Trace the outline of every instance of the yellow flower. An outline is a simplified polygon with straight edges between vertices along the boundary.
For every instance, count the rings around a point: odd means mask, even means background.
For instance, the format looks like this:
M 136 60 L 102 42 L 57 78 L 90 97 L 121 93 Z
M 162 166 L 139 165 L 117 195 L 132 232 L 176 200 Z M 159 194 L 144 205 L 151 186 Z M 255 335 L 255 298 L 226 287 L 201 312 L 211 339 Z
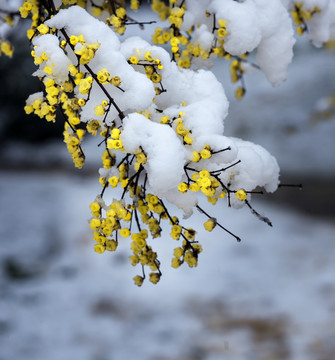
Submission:
M 131 0 L 130 7 L 131 9 L 135 11 L 139 9 L 140 3 L 140 1 L 138 0 Z
M 196 192 L 200 190 L 200 185 L 197 183 L 193 183 L 189 186 L 189 190 L 193 192 Z
M 78 69 L 72 64 L 70 64 L 68 68 L 69 72 L 70 72 L 71 76 L 75 76 L 78 72 Z
M 179 225 L 173 225 L 171 231 L 171 233 L 170 234 L 173 239 L 178 240 L 180 236 L 182 229 L 183 228 Z
M 206 159 L 210 158 L 212 156 L 211 151 L 205 148 L 203 150 L 202 149 L 200 153 L 201 157 L 201 158 Z
M 202 177 L 198 179 L 197 182 L 202 188 L 206 188 L 210 187 L 212 183 L 209 177 Z
M 111 251 L 115 251 L 117 247 L 118 243 L 114 240 L 107 240 L 106 243 L 106 250 Z
M 178 60 L 178 66 L 182 68 L 190 68 L 191 64 L 191 61 L 187 58 L 182 59 Z
M 181 260 L 178 258 L 173 258 L 172 261 L 171 265 L 173 268 L 177 268 L 180 267 L 181 263 Z
M 180 247 L 178 247 L 174 249 L 174 256 L 178 258 L 182 257 L 184 253 L 184 249 Z
M 220 27 L 224 28 L 225 26 L 226 28 L 227 21 L 225 21 L 221 19 L 219 19 L 218 22 Z
M 47 34 L 49 31 L 49 27 L 47 25 L 43 24 L 42 24 L 38 26 L 37 29 L 41 35 Z
M 115 86 L 119 86 L 121 83 L 120 77 L 119 76 L 115 76 L 111 79 L 110 83 Z
M 180 183 L 178 186 L 178 190 L 182 193 L 186 193 L 188 189 L 188 185 L 184 182 Z
M 90 222 L 90 228 L 93 230 L 98 230 L 100 228 L 101 224 L 101 220 L 97 218 L 92 218 Z
M 101 244 L 95 244 L 94 247 L 95 252 L 97 252 L 99 254 L 104 253 L 105 249 L 105 246 Z
M 108 180 L 108 181 L 112 188 L 115 188 L 117 185 L 119 181 L 118 177 L 114 176 L 112 178 L 111 176 Z
M 6 56 L 11 57 L 12 57 L 14 51 L 14 47 L 8 42 L 1 42 L 1 52 L 5 54 Z
M 195 235 L 196 235 L 196 231 L 194 229 L 190 228 L 186 229 L 184 232 L 184 236 L 190 241 L 194 241 Z
M 200 159 L 201 158 L 199 153 L 197 151 L 193 151 L 192 153 L 193 157 L 191 160 L 193 162 L 198 162 Z
M 161 124 L 168 124 L 169 122 L 169 117 L 168 116 L 165 116 L 161 117 L 161 122 L 160 120 Z
M 100 212 L 101 207 L 100 206 L 98 202 L 96 201 L 92 203 L 91 203 L 89 207 L 90 208 L 92 212 L 97 213 L 95 212 Z
M 173 46 L 172 45 L 171 50 L 173 53 L 177 53 L 179 51 L 179 47 L 177 46 Z
M 148 160 L 147 159 L 144 153 L 142 152 L 141 154 L 140 152 L 137 156 L 136 161 L 140 164 L 144 163 Z
M 113 128 L 111 132 L 111 137 L 115 139 L 116 140 L 120 138 L 121 131 L 117 128 Z
M 149 276 L 150 283 L 151 281 L 153 284 L 157 284 L 159 282 L 160 278 L 160 274 L 158 273 L 150 273 Z
M 78 37 L 74 35 L 70 36 L 70 44 L 74 46 L 75 45 L 78 43 Z
M 138 275 L 136 275 L 133 279 L 136 285 L 140 287 L 143 283 L 144 279 L 144 278 Z
M 247 196 L 246 192 L 242 189 L 238 190 L 235 194 L 236 198 L 240 200 L 241 201 L 245 201 Z
M 153 205 L 154 205 L 158 204 L 159 200 L 157 196 L 153 195 L 150 197 L 150 198 L 149 202 Z
M 87 103 L 86 102 L 83 98 L 79 98 L 81 99 L 78 99 L 78 105 L 82 107 L 83 106 Z
M 241 86 L 237 88 L 235 92 L 235 95 L 238 100 L 242 99 L 243 95 L 244 97 L 245 92 L 245 88 Z
M 211 218 L 205 222 L 204 225 L 205 230 L 209 231 L 210 233 L 213 230 L 216 225 L 216 219 L 212 218 Z
M 172 47 L 174 46 L 178 46 L 180 44 L 180 40 L 176 37 L 172 37 L 170 41 L 170 43 Z
M 100 16 L 102 13 L 102 9 L 98 7 L 93 7 L 92 11 L 92 15 L 96 17 Z
M 135 56 L 133 56 L 128 59 L 130 62 L 131 63 L 136 65 L 137 63 L 138 65 L 139 59 Z
M 95 105 L 94 111 L 97 116 L 101 116 L 105 114 L 105 108 L 101 105 L 97 105 L 96 107 Z
M 120 235 L 123 237 L 129 237 L 130 235 L 130 230 L 128 228 L 124 228 L 120 230 Z
M 154 83 L 159 83 L 161 80 L 161 76 L 157 73 L 153 73 L 151 76 L 151 81 Z
M 222 28 L 218 29 L 218 36 L 222 38 L 226 36 L 227 34 L 227 32 L 225 28 Z
M 43 70 L 46 74 L 51 75 L 53 73 L 53 69 L 49 66 L 45 66 Z
M 123 146 L 122 142 L 123 141 L 119 140 L 108 139 L 107 142 L 107 148 L 109 149 L 122 150 Z
M 299 26 L 299 27 L 296 28 L 297 34 L 299 35 L 303 35 L 304 31 L 305 31 L 304 28 Z
M 195 255 L 191 251 L 187 251 L 184 257 L 184 261 L 187 262 L 190 267 L 193 267 L 197 266 L 197 259 Z
M 185 135 L 184 138 L 184 142 L 189 145 L 190 145 L 192 144 L 194 139 L 189 136 L 189 133 Z
M 107 69 L 104 68 L 97 73 L 97 77 L 98 81 L 102 84 L 106 84 L 109 80 L 110 78 L 110 74 Z
M 121 7 L 117 9 L 116 10 L 116 14 L 119 18 L 123 18 L 125 17 L 127 13 L 125 8 Z

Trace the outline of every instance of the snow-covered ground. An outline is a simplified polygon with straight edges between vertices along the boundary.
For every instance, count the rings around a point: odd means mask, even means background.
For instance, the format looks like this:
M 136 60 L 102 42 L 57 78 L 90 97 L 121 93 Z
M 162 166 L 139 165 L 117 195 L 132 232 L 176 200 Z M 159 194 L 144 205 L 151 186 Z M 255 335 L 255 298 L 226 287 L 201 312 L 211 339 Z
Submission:
M 156 239 L 152 242 L 162 261 L 163 276 L 159 284 L 146 283 L 138 289 L 131 279 L 137 272 L 129 263 L 129 241 L 125 239 L 117 253 L 94 254 L 86 220 L 89 216 L 88 204 L 97 192 L 97 179 L 69 173 L 8 172 L 0 174 L 1 225 L 0 229 L 1 245 L 0 360 L 117 359 L 159 360 L 176 359 L 330 359 L 334 353 L 335 265 L 333 260 L 335 224 L 304 216 L 272 204 L 256 202 L 256 208 L 271 218 L 275 227 L 271 228 L 256 219 L 248 210 L 234 210 L 221 207 L 215 210 L 221 214 L 223 224 L 243 238 L 240 244 L 217 228 L 209 234 L 199 227 L 200 215 L 193 217 L 191 224 L 199 229 L 198 237 L 204 248 L 197 268 L 173 269 L 169 266 L 175 241 L 168 238 Z

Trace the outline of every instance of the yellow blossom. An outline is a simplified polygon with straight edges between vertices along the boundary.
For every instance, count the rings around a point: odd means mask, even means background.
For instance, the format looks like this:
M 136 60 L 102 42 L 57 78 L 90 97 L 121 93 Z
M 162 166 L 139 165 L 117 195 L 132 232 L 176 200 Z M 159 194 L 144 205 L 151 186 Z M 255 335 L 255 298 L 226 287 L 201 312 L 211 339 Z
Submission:
M 213 230 L 216 225 L 216 219 L 212 218 L 211 218 L 205 222 L 204 225 L 205 230 L 209 231 L 209 232 Z
M 129 237 L 130 235 L 130 230 L 128 228 L 124 228 L 120 230 L 120 235 L 123 237 Z
M 95 105 L 94 111 L 97 116 L 101 116 L 105 114 L 105 108 L 101 105 L 97 105 L 96 107 Z
M 136 285 L 140 287 L 143 283 L 144 279 L 144 278 L 138 275 L 136 275 L 133 279 Z
M 180 183 L 178 186 L 178 190 L 182 193 L 186 193 L 188 189 L 188 185 L 184 182 Z
M 44 24 L 40 24 L 37 28 L 37 29 L 41 35 L 47 34 L 49 32 L 49 28 L 48 26 Z
M 237 191 L 236 191 L 235 195 L 237 198 L 238 199 L 241 201 L 245 201 L 247 196 L 246 192 L 242 189 L 241 189 Z
M 95 252 L 97 252 L 99 254 L 104 253 L 105 249 L 106 249 L 104 245 L 100 244 L 95 244 L 94 247 Z
M 150 283 L 151 281 L 153 284 L 157 284 L 159 282 L 160 278 L 160 274 L 158 273 L 150 273 L 149 276 Z

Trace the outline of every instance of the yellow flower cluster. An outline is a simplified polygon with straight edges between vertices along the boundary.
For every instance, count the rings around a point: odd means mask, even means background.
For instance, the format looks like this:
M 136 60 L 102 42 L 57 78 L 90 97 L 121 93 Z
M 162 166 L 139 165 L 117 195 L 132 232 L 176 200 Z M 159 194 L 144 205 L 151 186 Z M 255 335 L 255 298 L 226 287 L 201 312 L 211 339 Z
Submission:
M 106 150 L 103 152 L 102 159 L 103 163 L 103 167 L 108 170 L 109 169 L 113 166 L 115 165 L 115 160 L 116 156 L 112 151 Z
M 320 8 L 316 6 L 312 9 L 304 9 L 303 7 L 303 3 L 299 2 L 300 3 L 294 3 L 294 9 L 291 13 L 295 25 L 297 26 L 296 30 L 299 35 L 302 35 L 307 29 L 306 21 L 310 20 L 314 14 L 322 12 Z
M 0 41 L 0 57 L 2 53 L 7 56 L 10 57 L 12 57 L 14 51 L 14 47 L 10 42 L 6 41 L 1 41 L 1 38 Z
M 187 49 L 183 49 L 189 42 L 188 38 L 184 35 L 180 33 L 177 35 L 174 34 L 175 31 L 172 25 L 169 29 L 156 28 L 155 32 L 152 37 L 153 44 L 165 44 L 169 43 L 172 52 L 175 60 L 177 60 L 177 64 L 181 67 L 185 68 L 189 68 L 191 65 L 191 60 L 190 58 L 191 54 Z
M 107 149 L 121 151 L 125 150 L 123 148 L 122 140 L 120 138 L 121 133 L 119 129 L 115 128 L 114 128 L 111 133 L 111 138 L 107 139 L 107 146 L 106 144 Z
M 195 241 L 190 241 L 186 238 L 187 239 L 184 239 L 182 243 L 182 247 L 178 247 L 174 249 L 174 258 L 173 256 L 171 265 L 173 268 L 177 268 L 185 262 L 190 266 L 188 267 L 196 267 L 198 263 L 198 255 L 202 252 L 202 248 L 200 244 L 193 242 Z M 190 229 L 190 230 L 194 231 L 195 230 Z M 188 231 L 187 229 L 186 232 Z
M 84 65 L 89 63 L 94 57 L 97 50 L 99 49 L 100 45 L 99 43 L 86 43 L 82 35 L 77 36 L 74 35 L 70 37 L 70 42 L 72 46 L 76 46 L 74 51 L 76 55 L 80 56 L 80 64 Z
M 131 264 L 134 266 L 140 263 L 143 267 L 147 266 L 153 271 L 149 275 L 149 279 L 152 283 L 156 284 L 160 280 L 161 274 L 159 270 L 159 263 L 157 259 L 157 253 L 153 251 L 151 246 L 147 245 L 146 241 L 148 234 L 147 230 L 142 230 L 138 233 L 133 233 L 131 237 L 133 241 L 132 240 L 131 247 L 133 253 L 130 257 Z M 143 282 L 144 278 L 138 275 L 134 277 L 134 281 L 136 285 L 141 286 Z
M 168 18 L 170 24 L 174 26 L 175 27 L 180 29 L 183 23 L 183 18 L 185 11 L 183 7 L 182 8 L 174 6 L 170 11 L 170 14 Z
M 114 187 L 122 185 L 122 181 L 127 180 L 126 186 L 129 190 L 130 198 L 135 199 L 135 187 L 137 200 L 132 204 L 128 204 L 123 200 L 121 201 L 115 200 L 107 207 L 100 196 L 90 205 L 92 216 L 90 223 L 90 227 L 93 232 L 93 238 L 96 242 L 94 248 L 97 253 L 102 254 L 107 250 L 114 251 L 117 246 L 119 236 L 126 238 L 131 237 L 132 241 L 130 247 L 133 253 L 129 258 L 132 265 L 135 266 L 139 263 L 142 267 L 147 266 L 152 271 L 149 275 L 149 279 L 152 283 L 156 283 L 160 280 L 161 274 L 157 254 L 147 242 L 149 231 L 153 238 L 160 236 L 161 230 L 159 222 L 154 214 L 158 215 L 160 219 L 167 219 L 168 217 L 158 197 L 150 193 L 145 195 L 142 188 L 129 181 L 129 166 L 125 164 L 120 164 L 118 168 L 119 170 L 119 176 L 111 176 L 107 183 Z M 148 229 L 143 229 L 138 232 L 131 231 L 131 225 L 134 221 L 134 215 L 138 211 L 141 215 L 141 219 L 143 224 L 147 225 Z M 136 285 L 141 286 L 145 277 L 144 271 L 142 276 L 138 275 L 133 278 Z M 190 230 L 184 231 L 190 240 L 194 238 L 194 234 Z M 113 136 L 117 138 L 121 133 L 115 128 L 112 130 Z M 115 156 L 105 153 L 103 159 L 107 159 Z M 136 221 L 138 223 L 138 215 L 135 215 Z M 141 157 L 143 153 L 137 155 Z M 108 163 L 108 167 L 112 164 Z
M 160 0 L 152 0 L 151 6 L 152 10 L 156 12 L 159 16 L 162 21 L 165 21 L 168 17 L 170 13 L 170 9 L 168 5 L 166 5 L 164 1 Z
M 160 59 L 153 57 L 151 51 L 145 51 L 143 55 L 137 48 L 135 55 L 128 57 L 128 63 L 135 65 L 143 66 L 145 71 L 146 76 L 155 84 L 159 84 L 159 86 L 155 87 L 156 95 L 157 95 L 166 90 L 164 90 L 161 82 L 162 80 L 161 70 L 163 69 L 163 65 Z M 145 112 L 138 112 L 150 118 Z
M 39 1 L 37 0 L 28 0 L 23 2 L 22 6 L 18 8 L 19 11 L 22 18 L 26 18 L 31 15 L 32 21 L 31 27 L 27 31 L 27 35 L 28 39 L 32 39 L 35 34 L 36 34 L 37 28 L 40 25 L 39 20 Z
M 231 81 L 234 83 L 238 82 L 242 76 L 244 72 L 244 70 L 242 66 L 242 62 L 240 60 L 236 59 L 235 59 L 231 61 L 230 67 Z
M 57 83 L 53 74 L 53 68 L 54 64 L 50 63 L 49 55 L 44 52 L 39 56 L 35 55 L 35 48 L 31 53 L 34 59 L 35 64 L 40 65 L 43 69 L 45 76 L 41 79 L 45 88 L 45 97 L 35 99 L 32 103 L 26 104 L 25 109 L 26 113 L 33 113 L 42 118 L 44 117 L 47 121 L 55 122 L 56 116 L 56 110 L 57 106 L 61 106 L 63 114 L 66 116 L 67 121 L 65 124 L 64 137 L 64 141 L 76 167 L 81 168 L 84 164 L 85 158 L 81 146 L 81 142 L 85 134 L 85 130 L 77 126 L 81 123 L 79 111 L 81 107 L 85 105 L 86 101 L 82 98 L 73 97 L 74 85 L 79 85 L 79 93 L 83 95 L 89 94 L 93 80 L 91 76 L 83 77 L 86 75 L 82 72 L 79 72 L 77 67 L 73 65 L 68 66 L 69 76 L 67 80 L 62 83 Z M 100 127 L 100 123 L 94 120 L 87 123 L 87 131 L 95 135 Z M 78 36 L 70 36 L 70 44 L 85 43 L 82 35 Z M 44 32 L 43 28 L 39 26 L 39 30 Z
M 135 11 L 137 11 L 139 9 L 140 5 L 140 0 L 131 0 L 130 3 L 130 8 Z
M 180 112 L 178 117 L 175 119 L 174 120 L 173 125 L 174 123 L 176 133 L 180 136 L 182 137 L 184 145 L 185 144 L 190 145 L 192 144 L 194 140 L 191 136 L 192 134 L 191 130 L 187 129 L 184 124 L 183 122 L 183 118 L 185 115 L 185 113 L 184 112 Z
M 66 143 L 68 151 L 72 155 L 72 159 L 74 163 L 75 167 L 81 169 L 85 162 L 85 158 L 83 153 L 80 147 L 81 143 L 81 140 L 78 135 L 68 123 L 65 123 L 65 128 L 63 133 L 64 137 L 64 142 Z
M 222 39 L 227 35 L 226 24 L 227 26 L 227 21 L 225 21 L 221 19 L 219 19 L 218 22 L 220 27 L 218 28 L 217 32 L 217 36 Z
M 247 54 L 244 54 L 239 57 L 232 60 L 230 65 L 230 69 L 231 81 L 234 83 L 236 83 L 243 78 L 244 70 L 242 65 L 242 61 L 246 58 Z M 246 92 L 244 85 L 240 85 L 235 91 L 235 96 L 238 100 L 242 99 Z M 244 84 L 243 80 L 241 84 Z
M 81 74 L 78 76 L 76 76 L 76 79 L 78 83 L 77 85 L 79 85 L 79 91 L 82 95 L 86 95 L 90 92 L 93 81 L 92 75 L 85 78 L 79 78 L 84 74 L 82 73 L 77 73 L 76 75 Z M 72 63 L 71 66 L 73 66 Z
M 178 190 L 182 193 L 186 193 L 189 189 L 189 191 L 196 192 L 200 191 L 206 196 L 208 200 L 211 204 L 215 205 L 218 199 L 226 197 L 226 191 L 220 187 L 220 183 L 216 177 L 212 175 L 207 169 L 204 169 L 199 172 L 193 172 L 190 180 L 193 183 L 189 184 L 183 182 L 178 185 Z
M 114 31 L 121 35 L 123 35 L 126 29 L 125 22 L 126 24 L 127 18 L 127 12 L 125 8 L 121 7 L 120 7 L 116 9 L 115 14 L 114 16 L 114 14 L 109 18 L 106 19 L 106 22 L 108 25 L 113 27 Z M 132 1 L 132 6 L 136 9 L 136 5 L 134 1 Z M 139 8 L 137 7 L 136 11 Z

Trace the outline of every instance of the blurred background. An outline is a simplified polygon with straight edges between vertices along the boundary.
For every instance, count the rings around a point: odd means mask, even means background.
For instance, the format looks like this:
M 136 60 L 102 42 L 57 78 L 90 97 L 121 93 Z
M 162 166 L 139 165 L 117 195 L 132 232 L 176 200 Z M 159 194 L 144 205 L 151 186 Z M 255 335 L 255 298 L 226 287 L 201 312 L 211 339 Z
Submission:
M 282 184 L 303 184 L 303 189 L 283 187 L 275 193 L 252 199 L 252 204 L 258 211 L 271 219 L 273 228 L 259 221 L 248 209 L 236 210 L 219 205 L 208 210 L 227 227 L 242 238 L 241 244 L 219 229 L 208 234 L 199 225 L 205 220 L 196 212 L 187 224 L 199 230 L 197 236 L 204 249 L 197 268 L 171 269 L 170 263 L 175 242 L 167 237 L 154 240 L 152 244 L 161 258 L 163 275 L 159 284 L 144 283 L 142 289 L 133 285 L 132 277 L 139 271 L 129 264 L 129 241 L 120 244 L 117 253 L 94 254 L 88 222 L 90 215 L 88 207 L 100 190 L 97 170 L 100 156 L 94 140 L 84 142 L 88 162 L 82 170 L 76 170 L 62 140 L 63 123 L 51 124 L 32 115 L 25 116 L 23 109 L 27 95 L 40 90 L 39 82 L 31 76 L 35 69 L 29 54 L 29 44 L 25 38 L 13 38 L 16 49 L 12 59 L 0 57 L 0 197 L 0 360 L 57 360 L 61 359 L 106 360 L 134 359 L 139 360 L 213 360 L 228 359 L 275 360 L 279 359 L 334 360 L 335 346 L 335 265 L 334 261 L 335 247 L 335 189 L 335 114 L 335 52 L 330 49 L 317 49 L 301 38 L 295 46 L 295 58 L 289 68 L 287 81 L 278 88 L 272 88 L 261 73 L 246 74 L 247 95 L 240 101 L 234 99 L 235 86 L 230 83 L 228 67 L 220 62 L 215 63 L 213 70 L 223 84 L 230 103 L 230 111 L 225 123 L 225 134 L 261 144 L 279 160 Z M 137 28 L 132 33 L 142 35 Z

